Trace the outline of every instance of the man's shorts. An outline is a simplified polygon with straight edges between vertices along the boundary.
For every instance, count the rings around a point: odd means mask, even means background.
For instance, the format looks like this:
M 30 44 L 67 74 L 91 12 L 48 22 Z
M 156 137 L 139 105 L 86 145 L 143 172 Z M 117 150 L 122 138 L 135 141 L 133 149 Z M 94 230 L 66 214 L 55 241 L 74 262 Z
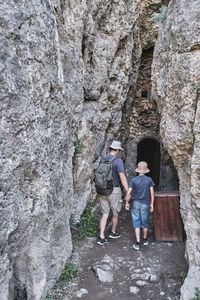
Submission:
M 113 192 L 109 195 L 98 195 L 99 204 L 100 204 L 101 213 L 105 214 L 109 214 L 110 210 L 111 209 L 113 216 L 118 217 L 118 213 L 120 212 L 122 204 L 122 195 L 121 188 L 119 187 L 114 187 Z
M 150 210 L 150 206 L 149 205 L 142 202 L 133 201 L 132 209 L 131 212 L 132 218 L 132 222 L 133 228 L 148 228 L 148 223 Z

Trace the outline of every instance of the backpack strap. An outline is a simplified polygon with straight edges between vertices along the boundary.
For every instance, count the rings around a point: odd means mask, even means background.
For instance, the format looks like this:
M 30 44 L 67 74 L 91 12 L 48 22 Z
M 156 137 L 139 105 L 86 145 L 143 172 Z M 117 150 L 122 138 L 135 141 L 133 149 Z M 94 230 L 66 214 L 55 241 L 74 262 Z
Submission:
M 116 159 L 119 157 L 117 156 L 115 156 L 109 160 L 111 163 Z
M 115 159 L 119 158 L 119 156 L 115 156 L 109 159 L 106 159 L 102 158 L 101 162 L 104 161 L 108 161 L 112 163 Z

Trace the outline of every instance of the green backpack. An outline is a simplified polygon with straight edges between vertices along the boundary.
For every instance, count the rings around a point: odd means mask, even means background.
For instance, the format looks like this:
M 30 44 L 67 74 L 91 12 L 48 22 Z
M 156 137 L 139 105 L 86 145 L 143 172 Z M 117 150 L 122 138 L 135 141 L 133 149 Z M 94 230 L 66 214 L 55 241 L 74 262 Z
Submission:
M 114 184 L 113 185 L 112 166 L 112 162 L 118 157 L 113 157 L 111 158 L 106 160 L 102 158 L 98 167 L 95 171 L 95 177 L 94 181 L 95 183 L 96 191 L 98 194 L 107 195 L 111 194 L 113 190 Z

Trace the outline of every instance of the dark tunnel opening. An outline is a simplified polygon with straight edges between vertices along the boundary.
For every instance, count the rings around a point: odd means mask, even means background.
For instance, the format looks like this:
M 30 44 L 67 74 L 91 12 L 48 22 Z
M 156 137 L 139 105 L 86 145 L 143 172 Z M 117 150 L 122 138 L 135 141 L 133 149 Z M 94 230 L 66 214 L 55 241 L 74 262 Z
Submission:
M 157 140 L 150 138 L 145 138 L 138 143 L 137 150 L 137 163 L 141 161 L 146 161 L 150 170 L 150 171 L 147 175 L 151 177 L 157 187 L 159 186 L 160 172 L 160 144 Z

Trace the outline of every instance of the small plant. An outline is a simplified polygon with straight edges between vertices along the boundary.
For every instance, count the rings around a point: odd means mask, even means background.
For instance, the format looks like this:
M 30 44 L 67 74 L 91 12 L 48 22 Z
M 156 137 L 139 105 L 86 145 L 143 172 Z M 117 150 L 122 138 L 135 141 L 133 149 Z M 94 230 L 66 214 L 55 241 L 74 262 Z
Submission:
M 75 147 L 74 156 L 76 159 L 77 155 L 81 154 L 83 150 L 85 147 L 83 140 L 84 140 L 84 136 L 83 138 L 78 138 L 77 134 L 76 136 L 75 134 L 74 149 Z
M 189 299 L 190 300 L 200 300 L 200 289 L 199 288 L 195 288 L 195 296 L 194 297 Z
M 179 287 L 181 287 L 182 286 L 187 275 L 186 272 L 181 272 L 180 275 L 180 279 L 178 283 Z
M 72 242 L 72 253 L 74 253 L 76 251 L 75 246 L 74 242 L 73 244 Z
M 95 234 L 96 234 L 98 226 L 98 220 L 96 211 L 93 209 L 96 203 L 92 202 L 90 203 L 89 203 L 85 210 L 86 211 L 84 211 L 79 223 L 77 224 L 76 228 L 77 232 L 77 236 L 74 238 L 77 240 L 83 240 L 88 236 L 92 236 Z
M 61 274 L 59 278 L 58 283 L 61 284 L 61 283 L 64 284 L 68 282 L 73 279 L 76 275 L 78 271 L 78 267 L 75 265 L 70 261 L 68 262 L 67 262 L 64 269 Z
M 166 20 L 168 11 L 168 7 L 167 7 L 163 5 L 163 6 L 159 8 L 160 13 L 159 11 L 159 13 L 154 12 L 152 15 L 152 17 L 148 20 L 151 22 L 158 22 L 162 23 Z
M 192 94 L 197 94 L 195 93 L 199 94 L 200 92 L 200 82 L 192 82 L 190 85 L 189 93 L 190 92 Z
M 52 300 L 52 296 L 51 296 L 50 292 L 47 292 L 46 296 L 44 300 Z

